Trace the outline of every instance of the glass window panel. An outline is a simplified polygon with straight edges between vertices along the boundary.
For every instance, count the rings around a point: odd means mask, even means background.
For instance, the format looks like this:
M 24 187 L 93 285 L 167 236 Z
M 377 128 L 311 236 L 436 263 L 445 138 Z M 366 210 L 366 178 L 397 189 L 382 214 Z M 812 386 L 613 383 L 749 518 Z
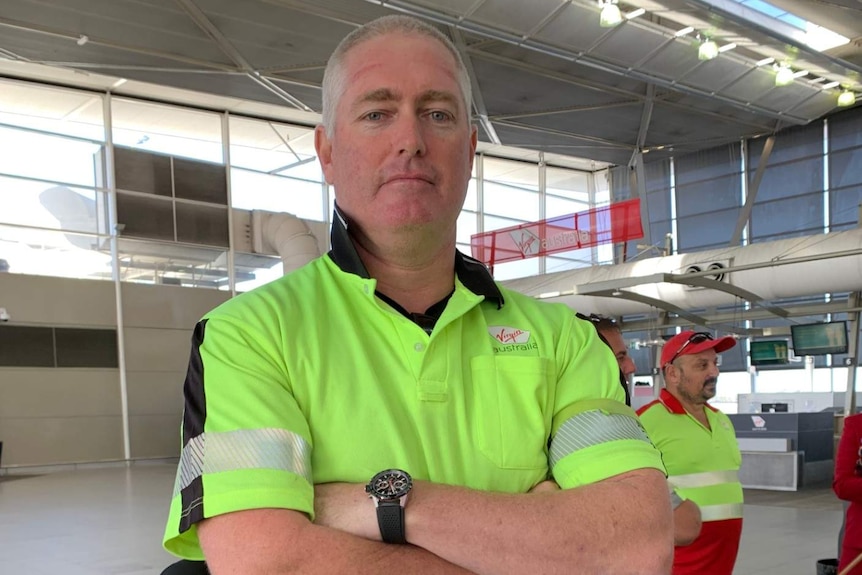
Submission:
M 485 232 L 498 230 L 504 228 L 524 223 L 524 221 L 487 215 L 487 214 L 483 216 L 483 229 Z
M 301 218 L 319 221 L 326 221 L 323 211 L 323 188 L 321 183 L 295 179 L 282 176 L 269 175 L 235 168 L 230 171 L 231 175 L 231 195 L 233 207 L 248 210 L 256 209 L 294 214 Z
M 265 256 L 257 254 L 249 254 L 237 252 L 235 256 L 235 287 L 237 292 L 245 292 L 270 282 L 283 276 L 284 267 L 281 259 L 277 257 Z M 225 284 L 221 289 L 228 289 L 229 285 Z
M 726 367 L 723 358 L 717 385 L 715 398 L 710 402 L 713 406 L 717 403 L 737 405 L 738 401 L 738 394 L 744 394 L 751 393 L 751 381 L 750 374 L 746 371 L 732 371 Z
M 809 160 L 769 167 L 765 171 L 754 202 L 759 203 L 814 192 L 821 192 L 823 188 L 823 167 L 822 158 L 814 158 Z M 750 177 L 754 178 L 754 171 L 750 171 Z
M 834 367 L 832 368 L 819 368 L 814 370 L 813 375 L 813 387 L 812 391 L 821 392 L 846 391 L 847 376 L 849 370 L 845 367 Z
M 821 122 L 814 122 L 806 126 L 786 128 L 776 135 L 774 145 L 768 161 L 770 166 L 791 161 L 823 155 L 823 128 Z M 765 144 L 767 138 L 758 138 L 749 141 L 749 169 L 753 172 L 759 164 Z
M 829 195 L 830 201 L 830 225 L 834 227 L 842 224 L 848 227 L 855 227 L 859 225 L 859 206 L 862 205 L 862 183 L 854 189 L 832 190 Z
M 90 93 L 0 79 L 0 94 L 4 94 L 0 101 L 0 123 L 24 127 L 98 141 L 104 141 L 102 96 Z
M 809 230 L 815 233 L 822 232 L 824 219 L 823 212 L 823 199 L 821 194 L 811 194 L 802 196 L 763 203 L 755 203 L 752 212 L 750 231 L 750 238 L 762 238 Z
M 324 181 L 324 176 L 317 157 L 310 159 L 306 159 L 300 162 L 296 162 L 285 166 L 275 172 L 279 175 L 320 183 Z
M 671 197 L 669 188 L 648 192 L 647 191 L 646 204 L 648 215 L 651 225 L 658 221 L 670 220 L 671 217 L 670 202 Z
M 106 229 L 104 210 L 104 193 L 92 189 L 76 188 L 14 178 L 0 178 L 0 222 L 28 226 L 92 233 L 98 233 L 101 229 Z
M 528 277 L 538 275 L 539 271 L 539 257 L 530 259 L 508 262 L 495 265 L 493 272 L 495 278 L 499 281 L 524 277 Z
M 738 208 L 714 212 L 704 213 L 683 218 L 679 218 L 677 225 L 677 242 L 679 252 L 683 253 L 708 245 L 721 244 L 728 245 L 736 225 L 738 214 Z
M 529 192 L 485 180 L 483 189 L 484 211 L 490 214 L 519 218 L 525 222 L 539 220 L 539 193 Z
M 675 160 L 676 178 L 676 186 L 679 187 L 696 182 L 715 179 L 715 178 L 741 172 L 741 157 L 739 144 L 731 144 L 684 155 Z
M 546 196 L 546 218 L 551 218 L 578 213 L 589 209 L 589 204 L 569 199 L 552 196 Z
M 646 179 L 646 191 L 651 192 L 662 190 L 670 190 L 670 159 L 666 158 L 661 160 L 645 163 L 644 168 Z
M 570 169 L 551 167 L 546 167 L 545 175 L 546 187 L 546 193 L 555 195 L 588 204 L 589 202 L 589 194 L 591 174 Z
M 153 103 L 113 97 L 111 101 L 114 144 L 144 150 L 165 153 L 173 156 L 191 158 L 212 162 L 223 163 L 223 154 L 221 132 L 221 115 L 214 113 Z
M 471 236 L 477 233 L 478 226 L 477 225 L 478 220 L 476 212 L 467 211 L 461 211 L 456 224 L 457 227 L 456 242 L 469 245 L 471 240 Z
M 0 225 L 0 256 L 9 263 L 9 272 L 33 275 L 78 278 L 101 279 L 111 280 L 111 261 L 107 238 L 91 235 L 66 232 L 15 228 Z
M 201 287 L 213 289 L 219 289 L 229 284 L 227 262 L 227 252 L 219 249 L 201 248 L 169 243 L 124 239 L 119 243 L 120 276 L 122 281 L 136 283 L 174 285 L 185 287 Z
M 858 184 L 862 183 L 862 147 L 838 152 L 834 152 L 830 154 L 829 170 L 830 184 L 830 188 L 839 188 Z
M 274 122 L 248 119 L 231 116 L 229 120 L 230 140 L 230 162 L 232 167 L 239 167 L 262 172 L 302 177 L 297 169 L 307 165 L 303 162 L 310 164 L 316 174 L 312 179 L 320 180 L 320 171 L 314 147 L 314 130 L 310 128 Z
M 478 211 L 478 205 L 477 182 L 476 178 L 471 178 L 468 183 L 468 186 L 465 201 L 462 207 L 465 210 Z
M 483 176 L 485 181 L 491 181 L 507 184 L 511 186 L 527 190 L 538 191 L 538 165 L 534 163 L 521 162 L 485 156 L 483 162 Z
M 629 170 L 627 166 L 616 166 L 608 169 L 609 187 L 610 193 L 609 197 L 613 198 L 613 201 L 619 201 L 632 198 L 631 191 L 629 174 Z M 601 178 L 597 178 L 597 189 L 600 179 Z M 598 199 L 596 199 L 596 205 L 600 205 Z
M 714 179 L 676 187 L 677 209 L 678 218 L 702 213 L 707 210 L 713 211 L 717 209 L 739 207 L 741 203 L 741 180 L 738 173 Z M 662 220 L 670 214 L 661 213 Z M 704 198 L 709 198 L 707 204 Z
M 862 146 L 862 108 L 857 107 L 834 115 L 829 118 L 829 139 L 830 151 L 838 150 L 850 147 Z
M 93 143 L 69 138 L 0 127 L 0 173 L 24 177 L 77 185 L 95 186 L 96 161 L 102 146 Z

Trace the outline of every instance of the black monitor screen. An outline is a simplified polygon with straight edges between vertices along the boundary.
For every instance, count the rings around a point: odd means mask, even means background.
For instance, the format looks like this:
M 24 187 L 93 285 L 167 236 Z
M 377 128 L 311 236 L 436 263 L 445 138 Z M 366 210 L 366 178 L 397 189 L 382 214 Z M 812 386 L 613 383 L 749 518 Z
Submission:
M 758 366 L 781 365 L 789 363 L 789 359 L 788 350 L 789 346 L 787 340 L 782 339 L 778 340 L 761 340 L 757 341 L 753 340 L 750 343 L 750 357 L 752 366 Z
M 791 325 L 791 330 L 794 352 L 797 356 L 847 353 L 848 345 L 846 322 L 842 321 L 801 325 Z
M 761 412 L 766 413 L 789 412 L 789 403 L 761 403 Z

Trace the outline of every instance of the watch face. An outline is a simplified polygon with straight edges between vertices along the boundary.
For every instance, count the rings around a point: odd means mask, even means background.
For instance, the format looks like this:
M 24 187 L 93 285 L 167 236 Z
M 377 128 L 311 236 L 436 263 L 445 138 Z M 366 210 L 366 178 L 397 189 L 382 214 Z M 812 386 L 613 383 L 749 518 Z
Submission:
M 401 497 L 407 494 L 410 490 L 412 486 L 412 479 L 409 474 L 404 471 L 392 469 L 383 471 L 374 476 L 367 487 L 367 491 L 372 495 L 379 498 L 388 499 L 393 499 Z

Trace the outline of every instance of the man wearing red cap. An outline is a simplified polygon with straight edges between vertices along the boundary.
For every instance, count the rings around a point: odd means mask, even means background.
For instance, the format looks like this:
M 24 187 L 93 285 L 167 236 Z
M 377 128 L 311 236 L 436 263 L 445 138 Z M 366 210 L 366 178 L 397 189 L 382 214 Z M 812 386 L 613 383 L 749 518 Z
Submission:
M 719 368 L 718 354 L 732 348 L 737 342 L 731 337 L 716 338 L 705 332 L 683 331 L 666 342 L 661 353 L 661 363 L 665 386 L 658 399 L 637 411 L 642 423 L 655 445 L 662 453 L 669 480 L 679 495 L 695 502 L 701 508 L 702 526 L 699 537 L 689 546 L 675 548 L 672 575 L 731 575 L 736 558 L 742 529 L 743 492 L 738 476 L 741 458 L 733 426 L 727 416 L 707 403 L 715 395 Z

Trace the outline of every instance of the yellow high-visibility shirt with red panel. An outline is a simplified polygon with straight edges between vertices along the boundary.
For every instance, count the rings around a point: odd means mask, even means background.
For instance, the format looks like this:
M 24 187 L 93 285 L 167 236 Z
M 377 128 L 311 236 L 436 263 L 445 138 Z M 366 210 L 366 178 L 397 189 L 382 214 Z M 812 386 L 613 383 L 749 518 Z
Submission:
M 654 444 L 661 452 L 668 474 L 668 481 L 682 498 L 690 499 L 700 507 L 703 525 L 699 536 L 691 545 L 675 547 L 673 575 L 731 575 L 737 554 L 742 530 L 743 493 L 738 474 L 741 462 L 741 455 L 733 426 L 727 415 L 707 404 L 705 411 L 709 425 L 709 429 L 687 412 L 679 401 L 666 390 L 662 390 L 660 398 L 641 408 L 638 412 L 641 422 Z

